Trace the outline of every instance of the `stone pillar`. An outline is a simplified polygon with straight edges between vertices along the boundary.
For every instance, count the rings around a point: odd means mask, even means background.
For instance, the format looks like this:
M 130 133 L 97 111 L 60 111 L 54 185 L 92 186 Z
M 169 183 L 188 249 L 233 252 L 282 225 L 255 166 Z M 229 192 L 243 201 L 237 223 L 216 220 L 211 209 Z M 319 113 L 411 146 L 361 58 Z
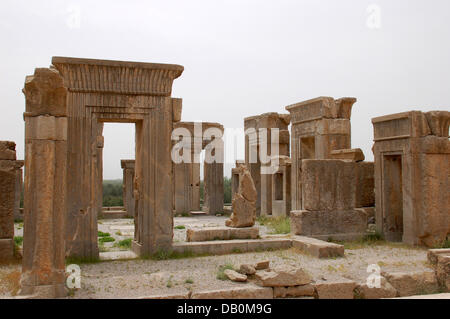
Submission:
M 23 220 L 23 214 L 21 210 L 20 204 L 22 192 L 23 184 L 23 171 L 24 161 L 22 160 L 17 160 L 16 163 L 16 177 L 15 194 L 14 215 L 14 219 L 17 220 Z
M 42 298 L 50 298 L 61 297 L 65 295 L 65 216 L 67 210 L 66 202 L 67 146 L 67 122 L 66 97 L 67 91 L 64 85 L 63 80 L 58 71 L 54 69 L 38 68 L 33 75 L 26 78 L 24 93 L 26 97 L 25 128 L 25 174 L 24 235 L 21 289 L 20 295 L 32 295 Z
M 223 163 L 208 163 L 204 162 L 204 201 L 203 210 L 209 214 L 223 213 L 224 201 L 224 184 L 223 167 Z
M 134 189 L 135 161 L 133 160 L 121 160 L 121 166 L 123 170 L 123 203 L 124 207 L 127 212 L 127 217 L 134 217 L 135 209 Z
M 16 160 L 15 143 L 7 141 L 0 141 L 0 262 L 12 260 L 14 253 L 14 214 L 15 194 L 16 172 Z

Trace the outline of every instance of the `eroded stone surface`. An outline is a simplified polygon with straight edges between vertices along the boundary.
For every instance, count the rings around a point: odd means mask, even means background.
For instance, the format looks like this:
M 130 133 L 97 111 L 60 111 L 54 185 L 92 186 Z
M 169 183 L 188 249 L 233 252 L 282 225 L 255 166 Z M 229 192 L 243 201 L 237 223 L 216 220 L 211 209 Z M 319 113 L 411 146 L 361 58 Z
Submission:
M 355 291 L 359 298 L 366 299 L 374 299 L 389 298 L 393 298 L 397 296 L 397 291 L 385 278 L 381 276 L 380 287 L 369 287 L 366 282 L 357 286 Z
M 250 172 L 245 165 L 240 165 L 238 169 L 239 171 L 239 184 L 238 193 L 234 194 L 232 202 L 233 212 L 229 220 L 226 221 L 226 226 L 233 227 L 250 227 L 254 225 L 256 218 L 256 208 L 255 204 L 257 199 L 257 192 Z
M 332 281 L 320 281 L 314 284 L 316 294 L 317 299 L 354 299 L 354 289 L 356 288 L 357 284 L 353 281 L 343 278 L 343 279 Z
M 256 272 L 256 276 L 259 285 L 266 287 L 283 287 L 305 285 L 310 283 L 311 279 L 309 275 L 303 269 L 285 265 L 276 267 L 270 270 Z
M 300 286 L 280 287 L 274 287 L 274 298 L 298 297 L 313 296 L 314 296 L 314 286 L 311 284 L 308 284 Z
M 241 274 L 235 271 L 230 269 L 226 269 L 224 272 L 224 273 L 227 277 L 229 279 L 232 281 L 239 282 L 243 282 L 247 281 L 247 277 L 245 274 Z
M 382 274 L 393 287 L 397 290 L 400 297 L 433 293 L 437 293 L 439 288 L 437 280 L 434 271 L 424 271 L 422 272 L 386 272 Z

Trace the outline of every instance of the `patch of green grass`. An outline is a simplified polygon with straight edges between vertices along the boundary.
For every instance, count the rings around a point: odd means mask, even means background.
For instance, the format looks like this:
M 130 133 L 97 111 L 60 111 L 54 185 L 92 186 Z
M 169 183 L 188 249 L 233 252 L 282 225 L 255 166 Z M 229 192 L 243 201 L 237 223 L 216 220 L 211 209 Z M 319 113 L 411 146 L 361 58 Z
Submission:
M 170 276 L 166 285 L 167 288 L 171 288 L 173 285 L 172 280 L 172 276 Z
M 438 243 L 433 247 L 437 249 L 442 248 L 450 248 L 450 239 L 447 238 L 447 239 L 441 242 L 442 243 Z
M 185 229 L 185 226 L 183 225 L 177 225 L 179 226 L 175 226 L 174 228 L 180 230 Z
M 189 278 L 185 280 L 185 283 L 188 284 L 193 284 L 194 283 L 193 279 Z
M 280 217 L 276 217 L 260 216 L 257 220 L 261 226 L 262 225 L 266 226 L 271 230 L 269 234 L 289 234 L 290 232 L 290 218 L 281 216 Z
M 116 240 L 112 237 L 101 237 L 98 239 L 100 243 L 110 242 L 114 242 Z
M 111 236 L 110 233 L 106 233 L 101 231 L 98 231 L 98 237 L 109 237 Z
M 114 244 L 115 247 L 118 247 L 122 249 L 130 249 L 131 247 L 131 245 L 132 239 L 130 238 L 122 240 L 121 240 L 117 243 Z
M 15 235 L 14 240 L 16 246 L 21 246 L 23 243 L 23 237 L 21 236 L 16 236 Z
M 224 274 L 225 270 L 230 269 L 230 270 L 234 270 L 234 268 L 233 264 L 229 263 L 227 263 L 224 265 L 219 266 L 218 272 L 217 273 L 216 278 L 220 280 L 228 280 L 228 277 Z
M 348 249 L 350 250 L 366 248 L 366 247 L 376 245 L 382 245 L 386 244 L 386 242 L 381 234 L 377 232 L 369 234 L 368 234 L 362 237 L 361 239 L 352 241 L 345 241 L 335 240 L 331 237 L 326 241 L 336 243 L 344 246 L 344 249 Z

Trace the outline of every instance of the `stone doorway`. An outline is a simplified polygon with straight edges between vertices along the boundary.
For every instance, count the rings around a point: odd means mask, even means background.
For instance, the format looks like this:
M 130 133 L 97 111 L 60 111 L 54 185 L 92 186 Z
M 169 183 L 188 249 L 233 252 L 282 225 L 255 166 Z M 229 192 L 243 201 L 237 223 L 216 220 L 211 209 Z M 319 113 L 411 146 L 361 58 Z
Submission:
M 384 155 L 383 160 L 383 177 L 384 189 L 383 204 L 385 216 L 383 217 L 384 223 L 385 235 L 387 240 L 397 242 L 401 242 L 403 238 L 403 193 L 402 170 L 402 155 Z

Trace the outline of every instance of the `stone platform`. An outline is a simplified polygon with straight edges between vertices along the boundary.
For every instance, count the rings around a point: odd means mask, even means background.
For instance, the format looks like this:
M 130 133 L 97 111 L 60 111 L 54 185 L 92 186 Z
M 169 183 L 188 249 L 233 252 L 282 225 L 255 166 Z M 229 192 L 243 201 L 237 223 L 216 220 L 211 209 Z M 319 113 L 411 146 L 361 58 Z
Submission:
M 222 240 L 245 239 L 257 239 L 259 236 L 259 228 L 255 227 L 237 228 L 227 227 L 207 227 L 199 229 L 187 229 L 186 236 L 186 242 L 198 242 L 205 241 Z

